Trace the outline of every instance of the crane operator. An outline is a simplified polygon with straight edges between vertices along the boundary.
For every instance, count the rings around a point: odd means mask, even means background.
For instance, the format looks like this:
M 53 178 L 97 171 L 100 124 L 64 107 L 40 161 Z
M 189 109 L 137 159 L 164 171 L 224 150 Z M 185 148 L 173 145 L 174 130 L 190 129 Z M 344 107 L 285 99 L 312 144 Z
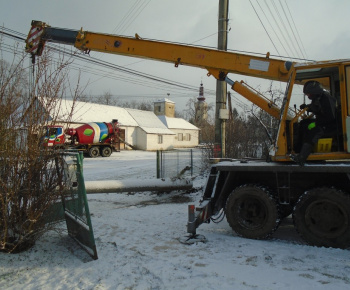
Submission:
M 300 122 L 300 130 L 302 146 L 299 154 L 290 156 L 292 160 L 302 166 L 304 165 L 306 160 L 310 154 L 320 138 L 334 135 L 337 131 L 336 116 L 335 112 L 336 108 L 336 99 L 327 91 L 323 89 L 321 84 L 317 81 L 312 80 L 305 83 L 303 89 L 303 93 L 311 100 L 311 104 L 304 104 L 300 105 L 300 109 L 307 108 L 307 112 L 313 113 L 315 117 L 314 119 L 305 119 Z

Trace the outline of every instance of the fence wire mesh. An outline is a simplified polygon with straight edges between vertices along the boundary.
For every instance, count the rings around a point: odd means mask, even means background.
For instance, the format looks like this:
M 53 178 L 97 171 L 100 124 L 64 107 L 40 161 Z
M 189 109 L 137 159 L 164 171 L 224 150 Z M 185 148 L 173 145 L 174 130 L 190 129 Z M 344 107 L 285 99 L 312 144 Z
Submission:
M 158 162 L 157 171 L 157 178 L 190 178 L 201 173 L 204 169 L 205 166 L 203 162 L 203 151 L 200 149 L 181 149 L 183 150 L 159 151 L 157 153 L 157 164 Z

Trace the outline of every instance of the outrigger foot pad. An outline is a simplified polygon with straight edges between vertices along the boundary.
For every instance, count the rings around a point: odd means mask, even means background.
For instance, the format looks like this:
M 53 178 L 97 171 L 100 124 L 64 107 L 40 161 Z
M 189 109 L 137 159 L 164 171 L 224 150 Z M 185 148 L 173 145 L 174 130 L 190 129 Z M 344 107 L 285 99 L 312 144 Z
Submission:
M 201 242 L 205 243 L 207 242 L 207 238 L 206 240 L 205 236 L 196 234 L 195 235 L 191 234 L 188 234 L 183 237 L 180 237 L 179 240 L 180 243 L 189 245 L 194 244 Z

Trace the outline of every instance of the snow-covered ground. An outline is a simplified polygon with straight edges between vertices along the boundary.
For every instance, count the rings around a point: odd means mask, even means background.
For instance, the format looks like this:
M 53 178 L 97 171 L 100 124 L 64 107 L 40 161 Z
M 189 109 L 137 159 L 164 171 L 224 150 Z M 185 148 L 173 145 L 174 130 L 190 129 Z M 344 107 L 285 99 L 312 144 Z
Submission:
M 197 231 L 208 239 L 207 243 L 184 245 L 177 240 L 186 233 L 187 213 L 187 204 L 192 203 L 198 204 L 202 191 L 186 194 L 179 192 L 158 194 L 153 192 L 96 194 L 88 195 L 90 209 L 99 259 L 93 260 L 63 232 L 60 234 L 53 231 L 44 235 L 31 250 L 18 254 L 8 254 L 0 253 L 0 289 L 300 289 L 350 289 L 350 250 L 312 247 L 304 244 L 299 238 L 292 226 L 292 221 L 287 219 L 280 227 L 271 240 L 262 241 L 250 240 L 238 237 L 234 234 L 225 220 L 218 224 L 202 224 Z M 155 152 L 130 151 L 114 152 L 111 158 L 84 159 L 84 175 L 86 181 L 135 178 L 135 180 L 156 178 L 156 156 Z M 194 180 L 194 187 L 199 188 L 205 185 L 205 178 L 200 176 Z

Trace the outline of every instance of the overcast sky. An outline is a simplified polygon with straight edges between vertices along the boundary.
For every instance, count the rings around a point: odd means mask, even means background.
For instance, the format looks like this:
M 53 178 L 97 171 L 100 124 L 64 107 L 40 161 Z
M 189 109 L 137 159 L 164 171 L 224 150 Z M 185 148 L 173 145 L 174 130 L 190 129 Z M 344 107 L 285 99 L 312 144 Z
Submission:
M 155 39 L 215 47 L 217 46 L 218 0 L 127 0 L 107 0 L 99 1 L 83 0 L 38 1 L 0 0 L 0 25 L 25 34 L 29 32 L 31 20 L 41 20 L 55 27 L 87 30 L 97 32 L 119 34 L 132 36 L 137 33 L 144 38 Z M 349 24 L 350 0 L 328 0 L 231 0 L 229 4 L 229 22 L 228 49 L 260 53 L 269 52 L 273 55 L 281 55 L 285 58 L 296 57 L 318 60 L 349 58 L 350 31 Z M 147 82 L 140 85 L 138 79 L 127 77 L 129 82 L 114 80 L 83 72 L 83 81 L 89 84 L 86 89 L 87 94 L 97 95 L 107 92 L 117 95 L 128 96 L 128 100 L 137 95 L 144 100 L 169 96 L 181 109 L 188 99 L 199 94 L 195 92 L 181 90 L 168 86 L 163 88 L 161 84 Z M 119 56 L 113 56 L 105 54 L 91 53 L 92 56 L 145 73 L 197 87 L 203 82 L 206 91 L 215 90 L 215 78 L 207 78 L 205 70 L 181 66 L 177 68 L 170 64 Z M 215 95 L 206 93 L 207 103 L 215 103 Z M 237 80 L 246 79 L 246 77 L 231 74 L 230 79 Z M 126 78 L 119 72 L 114 72 L 118 78 Z M 265 28 L 261 25 L 257 13 L 264 24 Z M 6 37 L 3 41 L 11 43 Z

